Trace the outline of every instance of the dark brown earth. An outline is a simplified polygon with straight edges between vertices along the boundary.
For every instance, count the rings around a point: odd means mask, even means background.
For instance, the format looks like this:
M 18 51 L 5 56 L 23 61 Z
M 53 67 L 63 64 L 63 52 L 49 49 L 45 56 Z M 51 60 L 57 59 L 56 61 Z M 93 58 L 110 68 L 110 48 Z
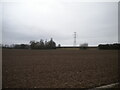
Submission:
M 89 88 L 118 82 L 118 51 L 116 50 L 71 50 L 73 49 L 67 50 L 62 49 L 52 50 L 20 50 L 8 49 L 4 49 L 2 53 L 2 80 L 3 88 Z

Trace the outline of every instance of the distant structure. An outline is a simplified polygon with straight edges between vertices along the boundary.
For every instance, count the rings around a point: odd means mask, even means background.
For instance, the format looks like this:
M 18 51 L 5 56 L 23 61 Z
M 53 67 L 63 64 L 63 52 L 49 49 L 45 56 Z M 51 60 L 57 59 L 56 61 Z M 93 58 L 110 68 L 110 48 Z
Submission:
M 75 48 L 76 44 L 76 32 L 74 32 L 74 41 L 73 45 Z
M 83 49 L 87 49 L 88 47 L 88 43 L 84 43 L 80 45 L 80 48 Z

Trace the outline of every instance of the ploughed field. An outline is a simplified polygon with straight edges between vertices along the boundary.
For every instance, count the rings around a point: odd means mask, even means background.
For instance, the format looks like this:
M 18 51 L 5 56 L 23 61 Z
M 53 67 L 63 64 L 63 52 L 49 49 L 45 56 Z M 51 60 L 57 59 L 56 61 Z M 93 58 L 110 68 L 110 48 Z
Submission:
M 114 83 L 118 82 L 118 51 L 116 50 L 71 50 L 73 49 L 67 50 L 63 49 L 51 50 L 27 50 L 3 49 L 2 56 L 2 80 L 3 88 L 90 88 L 103 85 Z

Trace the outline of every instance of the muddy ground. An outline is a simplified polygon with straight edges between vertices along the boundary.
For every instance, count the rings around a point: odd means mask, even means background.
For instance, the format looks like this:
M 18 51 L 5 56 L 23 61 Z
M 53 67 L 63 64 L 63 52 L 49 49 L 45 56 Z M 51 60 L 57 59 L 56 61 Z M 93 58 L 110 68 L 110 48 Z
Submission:
M 116 50 L 71 50 L 73 49 L 67 50 L 62 49 L 52 50 L 26 50 L 4 49 L 2 53 L 2 84 L 3 88 L 89 88 L 103 85 L 108 84 L 114 83 L 118 81 L 118 51 Z

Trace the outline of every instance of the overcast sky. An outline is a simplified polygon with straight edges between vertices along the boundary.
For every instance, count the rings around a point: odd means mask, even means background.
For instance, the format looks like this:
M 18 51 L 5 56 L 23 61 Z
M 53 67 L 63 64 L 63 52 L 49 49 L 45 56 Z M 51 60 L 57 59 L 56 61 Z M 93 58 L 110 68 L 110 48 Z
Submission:
M 73 41 L 74 33 L 75 31 L 77 35 L 76 41 L 78 46 L 79 45 L 86 42 L 90 45 L 97 45 L 101 43 L 114 43 L 118 42 L 118 3 L 116 2 L 81 2 L 78 0 L 33 0 L 25 2 L 20 1 L 16 2 L 4 2 L 3 4 L 2 11 L 3 9 L 2 16 L 2 39 L 3 44 L 25 43 L 27 43 L 28 44 L 30 40 L 34 40 L 38 41 L 41 39 L 48 40 L 52 37 L 54 41 L 58 44 L 61 44 L 61 46 L 66 45 L 73 45 Z

